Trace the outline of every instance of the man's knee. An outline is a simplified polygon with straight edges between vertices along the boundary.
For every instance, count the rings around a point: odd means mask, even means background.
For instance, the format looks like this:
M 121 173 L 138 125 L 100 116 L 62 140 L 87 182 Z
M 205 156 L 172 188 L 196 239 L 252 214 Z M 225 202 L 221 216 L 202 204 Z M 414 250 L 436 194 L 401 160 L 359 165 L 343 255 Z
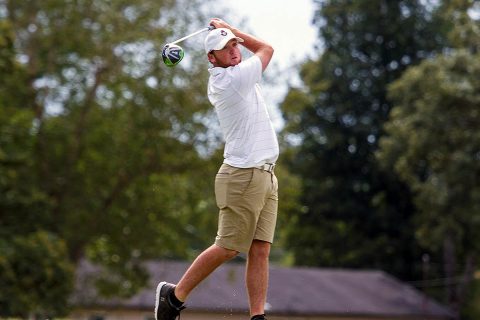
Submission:
M 228 249 L 224 249 L 226 250 L 226 256 L 228 260 L 230 260 L 236 257 L 239 253 L 238 251 Z
M 259 259 L 268 259 L 270 253 L 270 249 L 271 245 L 269 242 L 257 240 L 254 240 L 250 248 L 249 255 L 250 258 Z
M 218 249 L 219 250 L 221 251 L 223 256 L 224 260 L 230 260 L 236 257 L 239 253 L 238 251 L 233 250 L 221 247 L 217 245 Z

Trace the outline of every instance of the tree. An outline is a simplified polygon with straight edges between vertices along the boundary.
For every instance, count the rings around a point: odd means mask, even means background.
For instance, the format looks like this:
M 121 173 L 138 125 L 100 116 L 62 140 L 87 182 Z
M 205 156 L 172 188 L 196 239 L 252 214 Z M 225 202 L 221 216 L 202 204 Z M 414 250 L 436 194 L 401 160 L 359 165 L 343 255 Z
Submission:
M 443 0 L 439 9 L 439 13 L 442 17 L 444 21 L 448 21 L 447 26 L 449 42 L 450 42 L 452 47 L 465 49 L 474 52 L 478 52 L 480 49 L 480 28 L 479 23 L 472 18 L 470 11 L 478 11 L 478 1 L 472 0 Z M 477 6 L 475 10 L 475 3 L 477 3 Z
M 207 61 L 188 65 L 188 57 L 184 65 L 169 70 L 161 61 L 161 48 L 167 39 L 178 37 L 198 28 L 198 21 L 204 24 L 199 1 L 111 1 L 97 0 L 75 1 L 48 0 L 44 1 L 0 1 L 0 131 L 0 205 L 2 245 L 2 260 L 24 238 L 27 243 L 39 232 L 48 236 L 56 246 L 65 246 L 69 264 L 75 264 L 82 259 L 88 259 L 105 267 L 106 271 L 99 283 L 102 293 L 126 296 L 133 293 L 147 281 L 140 263 L 146 259 L 164 257 L 186 257 L 206 239 L 196 234 L 196 223 L 215 228 L 214 203 L 210 194 L 213 175 L 210 155 L 201 152 L 206 146 L 205 137 L 208 130 L 204 122 L 211 112 L 205 93 Z M 66 263 L 62 257 L 36 255 L 38 265 L 57 258 L 60 266 Z M 1 311 L 2 316 L 17 310 L 9 295 L 2 303 L 11 305 Z M 193 60 L 204 53 L 188 47 L 186 42 L 185 48 Z M 45 309 L 61 311 L 43 300 Z M 67 294 L 54 302 L 67 304 Z M 38 293 L 34 287 L 31 292 L 33 302 Z
M 447 301 L 458 310 L 465 297 L 465 287 L 472 280 L 480 250 L 480 239 L 477 231 L 480 226 L 480 189 L 477 182 L 480 171 L 479 159 L 480 153 L 480 135 L 478 129 L 480 122 L 480 83 L 477 78 L 480 67 L 480 55 L 472 55 L 464 51 L 457 51 L 452 54 L 427 61 L 416 67 L 408 70 L 402 78 L 392 84 L 390 94 L 395 103 L 390 120 L 386 125 L 388 135 L 382 138 L 378 156 L 382 163 L 395 170 L 414 192 L 415 205 L 418 209 L 416 233 L 418 238 L 428 247 L 435 251 L 443 250 L 445 276 L 450 282 L 458 276 L 461 280 L 458 286 L 447 285 Z M 459 271 L 457 266 L 463 266 L 463 272 Z
M 36 183 L 35 178 L 32 174 L 34 166 L 34 155 L 33 151 L 34 138 L 31 134 L 34 112 L 27 107 L 33 100 L 33 92 L 27 85 L 27 73 L 24 67 L 15 60 L 14 42 L 15 38 L 11 24 L 6 21 L 0 21 L 0 95 L 0 246 L 0 316 L 53 316 L 64 313 L 68 310 L 65 300 L 73 286 L 73 272 L 71 264 L 66 253 L 65 243 L 54 235 L 39 230 L 44 225 L 50 223 L 48 214 L 50 206 L 47 196 Z M 28 231 L 19 225 L 28 226 Z
M 15 236 L 11 242 L 7 243 L 4 239 L 0 240 L 0 284 L 2 289 L 0 293 L 0 311 L 2 316 L 21 316 L 25 318 L 33 315 L 37 317 L 48 317 L 65 314 L 69 310 L 64 297 L 68 297 L 73 287 L 73 267 L 68 258 L 65 242 L 46 232 L 38 231 L 25 236 Z
M 395 169 L 415 192 L 415 204 L 419 211 L 415 225 L 417 238 L 436 256 L 436 261 L 443 261 L 443 268 L 435 268 L 433 276 L 446 279 L 444 286 L 445 300 L 466 319 L 477 319 L 478 313 L 474 307 L 476 298 L 473 273 L 477 265 L 478 247 L 469 243 L 479 243 L 474 233 L 470 228 L 475 226 L 478 207 L 469 187 L 478 171 L 475 165 L 475 148 L 478 148 L 478 140 L 474 132 L 469 132 L 469 127 L 478 120 L 474 109 L 478 107 L 478 85 L 475 75 L 478 69 L 478 59 L 480 32 L 479 24 L 470 13 L 476 2 L 468 0 L 443 1 L 437 10 L 447 24 L 448 36 L 452 47 L 444 55 L 409 70 L 402 78 L 391 85 L 390 94 L 396 105 L 392 113 L 392 117 L 386 125 L 388 135 L 382 139 L 378 157 L 385 166 Z M 396 159 L 391 158 L 395 153 L 400 158 Z M 405 130 L 411 130 L 407 137 Z M 405 93 L 409 97 L 401 97 Z M 393 146 L 396 141 L 400 145 Z M 470 164 L 465 166 L 465 161 Z M 422 85 L 417 87 L 423 81 Z
M 410 279 L 418 274 L 421 251 L 414 238 L 412 219 L 414 212 L 409 189 L 396 175 L 382 169 L 373 155 L 378 147 L 378 140 L 383 134 L 383 124 L 387 119 L 392 105 L 386 96 L 386 86 L 399 77 L 408 66 L 416 64 L 440 49 L 445 41 L 445 35 L 435 28 L 435 14 L 418 1 L 379 1 L 320 1 L 315 21 L 323 41 L 324 50 L 318 60 L 306 62 L 300 74 L 305 88 L 291 89 L 282 106 L 287 125 L 285 135 L 292 136 L 297 143 L 295 157 L 291 163 L 291 171 L 299 174 L 302 182 L 302 208 L 295 216 L 296 223 L 291 229 L 288 243 L 297 264 L 345 267 L 366 267 L 383 269 L 405 279 Z

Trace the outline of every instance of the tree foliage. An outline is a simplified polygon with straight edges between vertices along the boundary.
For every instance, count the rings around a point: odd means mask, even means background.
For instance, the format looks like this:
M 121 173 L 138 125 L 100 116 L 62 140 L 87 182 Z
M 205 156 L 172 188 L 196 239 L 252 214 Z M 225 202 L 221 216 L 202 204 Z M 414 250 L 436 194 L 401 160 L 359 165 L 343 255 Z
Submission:
M 32 242 L 36 235 L 53 239 L 52 245 L 65 246 L 67 262 L 61 256 L 45 255 L 46 261 L 59 259 L 59 265 L 75 264 L 82 259 L 87 258 L 106 267 L 108 271 L 101 281 L 104 293 L 130 295 L 146 282 L 146 276 L 139 264 L 145 259 L 163 257 L 186 257 L 207 241 L 206 236 L 197 234 L 197 228 L 214 229 L 216 216 L 211 194 L 215 167 L 210 163 L 218 158 L 201 151 L 208 149 L 207 138 L 210 134 L 207 126 L 211 111 L 205 94 L 207 62 L 200 51 L 185 45 L 188 55 L 184 65 L 173 69 L 166 68 L 161 61 L 161 48 L 168 39 L 178 37 L 205 24 L 198 1 L 118 1 L 96 0 L 70 1 L 57 0 L 35 1 L 1 1 L 0 7 L 0 222 L 3 262 L 15 246 Z M 66 310 L 58 306 L 67 304 L 68 295 L 56 295 L 54 299 L 42 301 L 44 307 L 59 313 Z M 1 315 L 16 312 L 19 301 L 13 295 L 2 301 Z M 42 266 L 42 255 L 33 255 L 24 262 Z M 17 272 L 14 277 L 21 277 L 24 270 L 4 264 L 2 270 Z M 26 305 L 23 314 L 36 311 L 35 306 Z M 31 276 L 40 279 L 48 269 Z M 197 58 L 198 63 L 188 65 L 188 60 Z M 32 297 L 43 292 L 32 289 Z M 66 278 L 69 269 L 64 268 Z
M 448 302 L 458 308 L 465 298 L 465 286 L 472 280 L 477 258 L 480 252 L 480 239 L 477 231 L 480 227 L 480 189 L 477 181 L 480 174 L 480 134 L 478 130 L 480 126 L 480 83 L 478 75 L 480 71 L 480 55 L 472 55 L 466 51 L 455 51 L 453 54 L 426 61 L 417 67 L 409 69 L 400 79 L 391 85 L 390 93 L 395 105 L 391 113 L 391 118 L 386 125 L 387 136 L 382 137 L 378 154 L 380 161 L 394 170 L 412 188 L 418 214 L 415 218 L 417 238 L 426 246 L 435 252 L 444 251 L 444 275 L 450 280 L 461 276 L 462 282 L 453 290 L 449 290 Z
M 414 210 L 409 189 L 396 175 L 381 169 L 374 155 L 391 107 L 386 95 L 386 86 L 401 75 L 406 68 L 417 63 L 440 49 L 446 38 L 440 31 L 434 13 L 418 1 L 379 1 L 319 1 L 315 22 L 319 29 L 324 49 L 318 60 L 306 62 L 301 71 L 304 88 L 292 88 L 281 107 L 287 122 L 285 135 L 293 141 L 301 141 L 296 146 L 296 155 L 291 162 L 291 170 L 300 176 L 302 183 L 301 201 L 303 206 L 295 215 L 295 222 L 290 231 L 288 246 L 294 253 L 296 263 L 323 266 L 359 267 L 381 268 L 403 278 L 411 278 L 417 273 L 415 260 L 420 260 L 421 253 L 412 233 L 412 217 Z
M 478 240 L 475 230 L 478 223 L 478 203 L 475 179 L 478 174 L 478 138 L 475 131 L 475 124 L 478 120 L 477 111 L 479 105 L 478 86 L 478 56 L 480 33 L 480 21 L 474 19 L 476 2 L 469 0 L 442 1 L 437 12 L 446 22 L 445 27 L 451 46 L 443 55 L 411 69 L 390 87 L 390 95 L 396 103 L 386 127 L 388 135 L 381 140 L 381 148 L 377 155 L 382 164 L 396 171 L 415 193 L 414 201 L 418 212 L 414 219 L 416 236 L 434 255 L 438 263 L 428 267 L 431 276 L 445 279 L 445 283 L 440 290 L 426 286 L 430 293 L 438 294 L 465 319 L 478 319 L 478 310 L 474 307 L 478 301 L 477 285 L 473 279 L 475 270 L 478 266 Z M 393 159 L 395 153 L 399 158 Z
M 0 284 L 2 289 L 0 293 L 0 309 L 2 316 L 20 316 L 24 318 L 33 315 L 43 317 L 53 316 L 59 314 L 65 314 L 69 309 L 67 303 L 59 303 L 59 301 L 65 301 L 65 297 L 68 297 L 73 288 L 73 266 L 68 258 L 66 247 L 64 242 L 53 235 L 40 231 L 31 233 L 25 236 L 19 235 L 13 237 L 12 241 L 0 240 Z

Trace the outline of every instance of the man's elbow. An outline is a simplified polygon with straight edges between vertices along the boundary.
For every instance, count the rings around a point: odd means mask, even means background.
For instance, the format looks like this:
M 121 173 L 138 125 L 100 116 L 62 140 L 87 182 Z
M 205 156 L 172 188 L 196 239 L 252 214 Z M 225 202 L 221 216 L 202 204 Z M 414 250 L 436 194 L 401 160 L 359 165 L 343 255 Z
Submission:
M 267 44 L 266 44 L 260 48 L 255 54 L 259 57 L 262 63 L 262 71 L 264 71 L 270 62 L 273 55 L 274 51 L 273 47 Z
M 266 45 L 263 51 L 263 55 L 268 64 L 272 57 L 274 52 L 274 48 L 270 45 Z
M 267 54 L 271 57 L 272 57 L 274 52 L 274 48 L 270 45 L 267 45 L 266 48 Z

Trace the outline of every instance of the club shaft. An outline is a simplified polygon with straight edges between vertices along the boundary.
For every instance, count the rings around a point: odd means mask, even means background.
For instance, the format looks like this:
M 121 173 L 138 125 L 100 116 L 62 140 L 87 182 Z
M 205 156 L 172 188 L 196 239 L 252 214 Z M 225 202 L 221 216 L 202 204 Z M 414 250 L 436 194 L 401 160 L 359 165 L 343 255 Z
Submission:
M 185 40 L 196 35 L 213 29 L 213 26 L 209 26 L 209 27 L 204 28 L 188 35 L 175 41 L 170 43 L 171 44 L 176 44 Z

